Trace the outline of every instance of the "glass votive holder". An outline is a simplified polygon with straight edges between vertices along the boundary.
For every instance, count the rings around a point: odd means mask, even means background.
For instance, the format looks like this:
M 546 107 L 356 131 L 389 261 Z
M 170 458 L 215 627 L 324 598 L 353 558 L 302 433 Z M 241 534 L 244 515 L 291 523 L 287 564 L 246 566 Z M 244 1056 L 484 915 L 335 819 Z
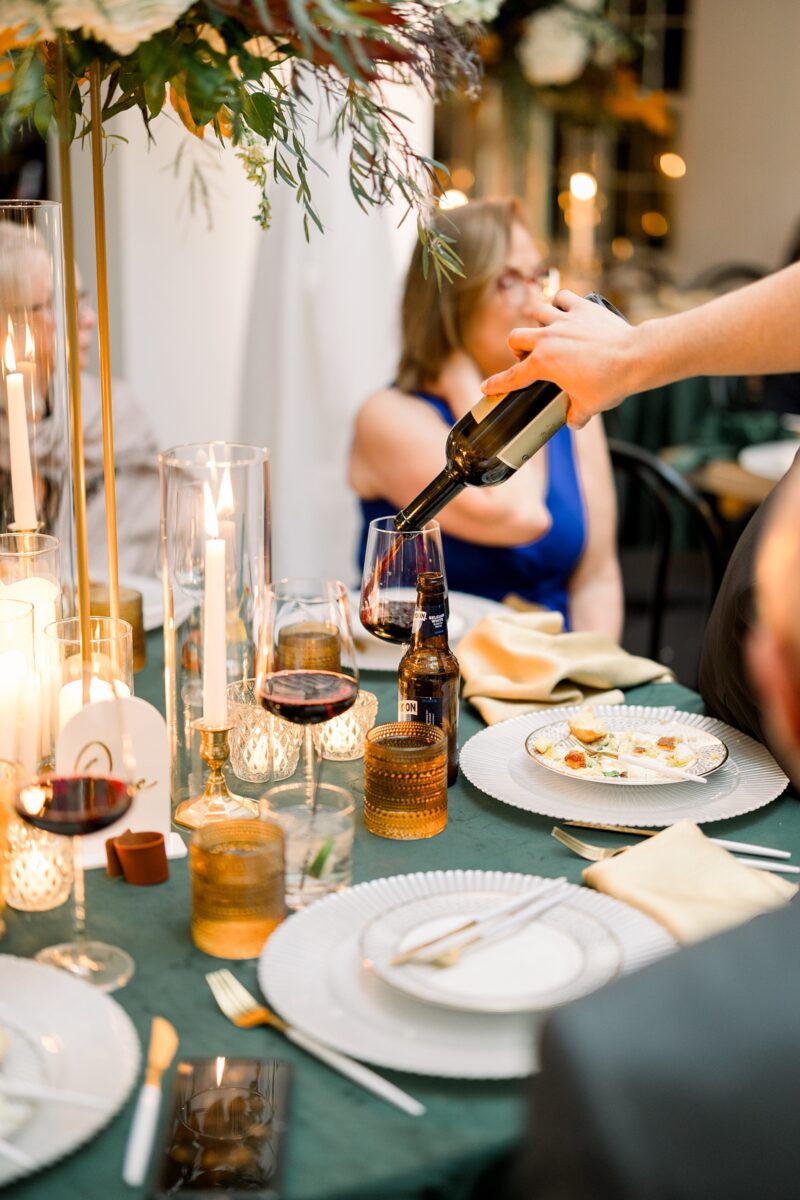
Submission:
M 361 690 L 358 694 L 355 704 L 346 712 L 315 727 L 313 732 L 314 740 L 318 753 L 325 759 L 343 761 L 356 760 L 364 756 L 366 735 L 375 723 L 378 707 L 377 697 L 372 692 Z
M 199 827 L 193 835 L 190 847 L 190 868 L 192 892 L 191 930 L 195 945 L 210 956 L 233 959 L 255 958 L 259 955 L 266 940 L 285 916 L 284 883 L 284 836 L 280 827 L 273 822 L 254 820 L 234 820 L 208 823 Z
M 6 903 L 17 911 L 42 912 L 55 908 L 66 902 L 70 894 L 73 876 L 71 843 L 69 838 L 55 835 L 35 828 L 22 821 L 12 820 L 7 829 L 6 863 Z
M 284 626 L 278 635 L 277 656 L 277 665 L 279 670 L 301 669 L 339 672 L 341 668 L 341 648 L 338 630 L 334 625 L 318 621 L 301 621 Z
M 432 837 L 443 830 L 447 823 L 447 739 L 443 731 L 436 726 L 414 722 L 382 724 L 371 729 L 366 735 L 364 778 L 364 824 L 371 833 L 387 838 L 408 840 Z
M 267 713 L 257 702 L 254 679 L 248 679 L 229 685 L 227 690 L 229 718 L 232 725 L 230 736 L 230 764 L 235 776 L 244 781 L 259 783 L 287 778 L 295 772 L 303 739 L 303 728 Z
M 146 643 L 143 610 L 143 596 L 141 592 L 130 587 L 120 586 L 119 591 L 119 616 L 131 625 L 132 633 L 132 669 L 135 674 L 146 667 Z M 105 583 L 93 583 L 90 587 L 90 610 L 93 615 L 110 616 L 111 603 L 109 586 Z
M 285 837 L 286 901 L 288 908 L 299 909 L 324 896 L 349 886 L 352 881 L 352 850 L 354 835 L 354 799 L 346 788 L 327 783 L 317 783 L 314 808 L 307 802 L 307 785 L 304 779 L 271 787 L 262 798 L 260 812 L 266 822 L 277 822 Z

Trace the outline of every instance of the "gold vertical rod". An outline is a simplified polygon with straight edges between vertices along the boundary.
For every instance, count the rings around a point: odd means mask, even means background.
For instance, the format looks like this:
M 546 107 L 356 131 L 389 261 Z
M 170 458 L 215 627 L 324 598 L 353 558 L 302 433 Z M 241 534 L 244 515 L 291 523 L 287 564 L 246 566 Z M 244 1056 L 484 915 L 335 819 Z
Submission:
M 69 131 L 70 114 L 68 96 L 66 51 L 63 35 L 58 40 L 56 77 L 60 187 L 63 215 L 70 416 L 77 565 L 77 595 L 81 650 L 83 665 L 83 700 L 88 703 L 91 656 L 91 635 L 84 448 L 80 385 L 80 371 L 78 325 L 78 304 L 75 269 L 73 210 Z
M 103 171 L 102 120 L 100 90 L 101 63 L 95 62 L 89 72 L 96 267 L 98 328 L 106 522 L 106 530 L 110 617 L 116 620 L 119 616 L 119 585 L 112 394 L 110 355 L 108 288 L 106 244 L 106 225 Z

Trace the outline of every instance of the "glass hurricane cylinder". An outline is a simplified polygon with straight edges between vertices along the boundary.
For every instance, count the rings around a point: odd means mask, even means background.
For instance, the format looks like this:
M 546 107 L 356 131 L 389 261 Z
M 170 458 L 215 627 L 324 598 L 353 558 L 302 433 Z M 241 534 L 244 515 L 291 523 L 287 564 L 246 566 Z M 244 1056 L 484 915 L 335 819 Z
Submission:
M 48 646 L 49 711 L 53 744 L 61 728 L 87 703 L 125 697 L 133 694 L 133 661 L 132 628 L 126 620 L 93 615 L 90 619 L 90 676 L 84 689 L 79 617 L 55 621 L 45 629 L 45 636 Z
M 205 443 L 177 447 L 159 455 L 161 487 L 161 552 L 164 605 L 165 700 L 171 752 L 171 792 L 173 811 L 203 795 L 209 771 L 201 755 L 201 722 L 210 730 L 229 727 L 227 684 L 253 678 L 259 619 L 270 571 L 269 450 L 241 444 Z
M 61 205 L 51 201 L 1 201 L 0 206 L 0 408 L 0 532 L 38 532 L 53 535 L 61 545 L 60 580 L 64 585 L 69 613 L 74 607 L 75 581 L 67 351 Z

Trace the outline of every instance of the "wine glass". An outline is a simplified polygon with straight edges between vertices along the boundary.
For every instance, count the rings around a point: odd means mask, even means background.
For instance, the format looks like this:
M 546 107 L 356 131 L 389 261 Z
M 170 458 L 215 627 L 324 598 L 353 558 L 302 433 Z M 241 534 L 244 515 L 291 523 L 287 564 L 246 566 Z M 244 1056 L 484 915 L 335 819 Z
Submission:
M 312 578 L 283 580 L 268 586 L 257 656 L 256 690 L 260 703 L 269 713 L 304 727 L 304 766 L 308 804 L 314 809 L 317 771 L 316 754 L 312 726 L 340 715 L 352 707 L 358 695 L 359 683 L 346 588 L 341 582 Z
M 92 616 L 90 623 L 90 657 L 85 663 L 77 649 L 77 618 L 53 623 L 44 631 L 50 647 L 50 677 L 56 689 L 48 710 L 59 729 L 87 702 L 103 710 L 107 742 L 105 755 L 99 756 L 98 775 L 76 763 L 73 773 L 30 774 L 23 769 L 21 756 L 17 755 L 18 769 L 14 807 L 18 816 L 32 827 L 72 838 L 74 940 L 48 947 L 37 953 L 37 960 L 67 970 L 106 992 L 124 986 L 135 970 L 132 957 L 119 947 L 87 939 L 84 877 L 80 837 L 106 829 L 126 814 L 135 794 L 135 761 L 123 705 L 131 690 L 122 677 L 132 655 L 132 631 L 127 622 Z
M 429 522 L 422 530 L 402 532 L 394 529 L 394 517 L 375 518 L 369 525 L 361 587 L 360 619 L 363 626 L 377 638 L 388 641 L 402 643 L 410 640 L 416 603 L 418 576 L 424 572 L 441 572 L 446 581 L 440 527 L 436 521 Z

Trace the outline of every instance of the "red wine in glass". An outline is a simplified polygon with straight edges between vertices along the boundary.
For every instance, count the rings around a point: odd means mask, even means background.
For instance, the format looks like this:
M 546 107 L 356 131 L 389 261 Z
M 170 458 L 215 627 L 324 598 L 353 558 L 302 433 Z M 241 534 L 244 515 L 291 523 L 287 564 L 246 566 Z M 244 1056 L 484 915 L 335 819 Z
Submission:
M 15 804 L 16 810 L 20 817 L 29 824 L 50 833 L 68 836 L 79 836 L 103 830 L 125 815 L 132 803 L 133 793 L 131 787 L 118 779 L 88 776 L 43 776 L 28 783 L 19 790 Z
M 376 604 L 372 604 L 362 599 L 360 610 L 360 620 L 365 629 L 381 640 L 393 642 L 405 642 L 410 640 L 412 634 L 413 618 L 416 605 L 415 599 L 388 599 L 380 598 Z
M 334 672 L 309 669 L 280 670 L 264 677 L 259 696 L 262 705 L 267 711 L 291 723 L 307 725 L 323 722 L 342 714 L 354 705 L 358 692 L 358 682 L 350 676 Z

